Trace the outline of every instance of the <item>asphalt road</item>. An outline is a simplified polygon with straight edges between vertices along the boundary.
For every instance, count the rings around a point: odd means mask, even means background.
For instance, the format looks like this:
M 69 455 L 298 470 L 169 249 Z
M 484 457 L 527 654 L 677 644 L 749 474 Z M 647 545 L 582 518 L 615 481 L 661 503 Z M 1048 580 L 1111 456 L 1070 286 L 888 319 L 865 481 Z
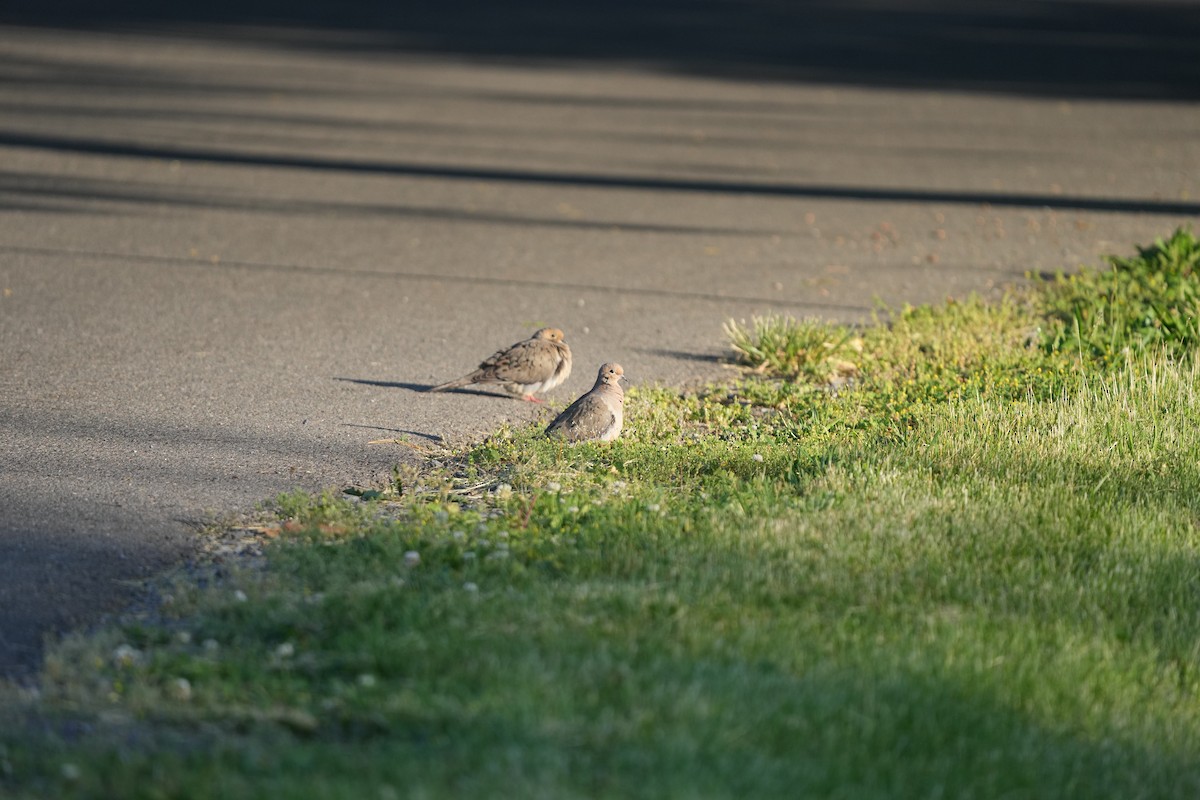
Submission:
M 0 674 L 25 675 L 39 657 L 42 637 L 85 624 L 128 601 L 132 583 L 187 558 L 201 525 L 293 487 L 312 489 L 378 480 L 412 451 L 370 441 L 389 437 L 464 442 L 498 426 L 547 416 L 532 404 L 477 393 L 423 394 L 416 389 L 469 371 L 482 357 L 546 324 L 563 328 L 575 354 L 576 371 L 551 399 L 560 406 L 589 386 L 601 361 L 618 360 L 635 383 L 677 384 L 724 374 L 722 321 L 766 312 L 861 320 L 877 302 L 916 302 L 999 288 L 1032 272 L 1075 267 L 1194 222 L 1200 210 L 1200 116 L 1190 27 L 1170 22 L 1152 61 L 1129 58 L 1128 80 L 1064 63 L 989 72 L 960 49 L 965 69 L 917 60 L 908 72 L 884 60 L 752 58 L 754 47 L 713 53 L 677 43 L 656 60 L 644 46 L 557 52 L 548 34 L 504 49 L 475 29 L 408 36 L 398 24 L 312 32 L 309 19 L 117 19 L 0 16 L 0 136 Z M 934 22 L 915 16 L 894 40 L 914 46 Z M 1141 30 L 1117 17 L 1109 34 Z M 845 30 L 881 33 L 860 20 Z

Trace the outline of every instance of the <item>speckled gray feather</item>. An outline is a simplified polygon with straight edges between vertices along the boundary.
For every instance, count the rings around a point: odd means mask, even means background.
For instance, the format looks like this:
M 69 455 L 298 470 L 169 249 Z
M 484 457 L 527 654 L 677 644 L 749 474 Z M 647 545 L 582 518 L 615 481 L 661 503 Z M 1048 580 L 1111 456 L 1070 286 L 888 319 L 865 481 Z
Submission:
M 563 331 L 553 328 L 542 328 L 529 338 L 498 351 L 482 362 L 475 371 L 463 377 L 429 388 L 429 392 L 439 392 L 474 384 L 496 383 L 505 385 L 506 390 L 532 400 L 534 394 L 551 390 L 566 380 L 570 373 L 572 362 L 571 351 L 563 340 Z
M 550 423 L 545 432 L 547 436 L 562 438 L 570 442 L 594 440 L 609 441 L 618 438 L 623 426 L 623 388 L 619 385 L 624 373 L 620 364 L 606 363 L 599 370 L 596 382 L 591 390 L 576 400 Z

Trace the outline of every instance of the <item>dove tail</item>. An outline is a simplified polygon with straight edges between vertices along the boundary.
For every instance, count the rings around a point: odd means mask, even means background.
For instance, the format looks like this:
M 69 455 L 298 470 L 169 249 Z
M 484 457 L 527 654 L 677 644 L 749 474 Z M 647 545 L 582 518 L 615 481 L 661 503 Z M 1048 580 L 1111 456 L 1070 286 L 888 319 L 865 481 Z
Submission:
M 425 392 L 440 392 L 462 387 L 471 384 L 474 376 L 470 375 L 427 388 Z

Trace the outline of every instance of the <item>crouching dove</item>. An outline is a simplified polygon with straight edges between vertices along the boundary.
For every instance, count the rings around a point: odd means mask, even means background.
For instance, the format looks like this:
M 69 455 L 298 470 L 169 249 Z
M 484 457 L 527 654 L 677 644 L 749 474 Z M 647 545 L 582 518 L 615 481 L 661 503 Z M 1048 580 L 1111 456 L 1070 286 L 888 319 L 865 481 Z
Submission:
M 566 380 L 571 371 L 572 357 L 561 330 L 554 328 L 541 328 L 529 338 L 498 351 L 481 363 L 475 371 L 461 378 L 431 387 L 426 391 L 439 392 L 474 384 L 500 383 L 511 393 L 520 395 L 527 401 L 543 402 L 533 394 L 551 390 Z
M 611 441 L 617 438 L 622 430 L 624 392 L 619 382 L 624 374 L 622 367 L 614 363 L 605 363 L 600 367 L 596 382 L 591 390 L 577 399 L 551 422 L 545 432 L 547 436 L 562 438 L 569 442 L 592 440 Z

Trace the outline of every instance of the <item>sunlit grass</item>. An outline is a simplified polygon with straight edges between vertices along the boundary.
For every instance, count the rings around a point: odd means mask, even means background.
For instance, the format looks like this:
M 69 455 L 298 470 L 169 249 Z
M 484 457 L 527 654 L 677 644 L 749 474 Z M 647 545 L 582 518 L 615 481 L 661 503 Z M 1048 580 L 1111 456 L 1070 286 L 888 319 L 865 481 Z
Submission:
M 1048 319 L 1043 338 L 1046 349 L 1078 352 L 1094 360 L 1110 364 L 1121 360 L 1126 352 L 1154 347 L 1174 353 L 1194 352 L 1200 341 L 1200 242 L 1193 233 L 1180 228 L 1170 237 L 1141 248 L 1132 257 L 1110 257 L 1108 270 L 1084 269 L 1072 275 L 1060 275 L 1052 282 L 1042 287 L 1037 297 L 1042 311 Z

